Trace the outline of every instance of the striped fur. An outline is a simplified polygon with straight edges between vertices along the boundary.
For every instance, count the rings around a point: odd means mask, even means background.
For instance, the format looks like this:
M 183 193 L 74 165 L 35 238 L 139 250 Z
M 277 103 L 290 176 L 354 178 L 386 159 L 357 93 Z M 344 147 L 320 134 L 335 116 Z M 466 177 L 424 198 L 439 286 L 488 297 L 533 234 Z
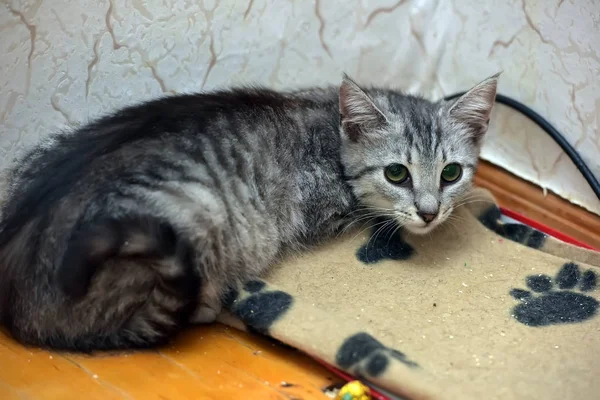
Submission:
M 391 216 L 412 231 L 427 231 L 445 219 L 456 199 L 468 189 L 480 147 L 481 118 L 487 120 L 493 101 L 478 94 L 495 92 L 496 78 L 491 78 L 456 103 L 433 102 L 382 89 L 361 89 L 346 76 L 340 88 L 317 88 L 288 93 L 249 88 L 165 98 L 125 108 L 71 132 L 56 134 L 21 158 L 12 170 L 0 223 L 0 313 L 3 323 L 19 341 L 37 346 L 82 351 L 143 347 L 163 343 L 189 322 L 211 322 L 221 309 L 221 299 L 226 290 L 258 275 L 284 255 L 321 242 L 361 215 L 360 210 Z M 383 168 L 392 162 L 408 165 L 413 183 L 408 187 L 391 186 L 383 177 Z M 467 171 L 461 181 L 449 188 L 439 187 L 439 172 L 446 162 L 460 162 Z M 431 201 L 441 201 L 440 219 L 424 228 L 417 214 L 417 207 Z

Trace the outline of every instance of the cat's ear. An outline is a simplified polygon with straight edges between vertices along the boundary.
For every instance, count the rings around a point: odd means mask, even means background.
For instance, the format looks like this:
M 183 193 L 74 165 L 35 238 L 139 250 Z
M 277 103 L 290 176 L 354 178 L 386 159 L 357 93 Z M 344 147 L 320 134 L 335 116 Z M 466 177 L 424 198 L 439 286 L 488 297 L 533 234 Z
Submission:
M 501 72 L 486 79 L 475 86 L 457 100 L 450 104 L 448 113 L 451 119 L 467 127 L 470 133 L 476 141 L 479 141 L 487 131 L 492 108 L 495 102 L 498 79 Z
M 351 141 L 357 141 L 382 127 L 387 121 L 387 119 L 374 103 L 372 99 L 353 81 L 348 75 L 344 74 L 342 83 L 339 92 L 339 102 L 340 120 L 342 131 Z

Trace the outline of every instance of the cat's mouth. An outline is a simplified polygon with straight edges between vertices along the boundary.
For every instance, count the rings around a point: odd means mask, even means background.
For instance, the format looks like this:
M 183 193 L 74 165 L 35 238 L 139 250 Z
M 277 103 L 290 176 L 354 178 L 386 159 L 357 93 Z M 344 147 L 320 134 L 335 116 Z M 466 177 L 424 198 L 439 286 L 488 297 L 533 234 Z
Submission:
M 431 232 L 444 222 L 451 213 L 452 209 L 450 208 L 445 211 L 441 213 L 429 222 L 424 222 L 421 218 L 417 217 L 412 221 L 404 222 L 404 229 L 413 234 L 418 235 L 423 235 L 427 234 Z

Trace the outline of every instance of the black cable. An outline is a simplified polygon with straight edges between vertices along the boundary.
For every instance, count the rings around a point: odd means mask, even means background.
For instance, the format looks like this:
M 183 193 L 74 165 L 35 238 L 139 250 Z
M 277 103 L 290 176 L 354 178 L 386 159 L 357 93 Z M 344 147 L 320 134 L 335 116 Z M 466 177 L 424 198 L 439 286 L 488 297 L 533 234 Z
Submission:
M 553 126 L 543 117 L 529 107 L 518 101 L 503 95 L 497 93 L 496 98 L 496 102 L 503 104 L 521 113 L 526 116 L 546 132 L 562 149 L 569 157 L 584 177 L 600 201 L 600 184 L 585 162 L 578 153 L 558 130 Z M 451 100 L 460 97 L 467 92 L 453 94 L 445 97 L 445 100 Z

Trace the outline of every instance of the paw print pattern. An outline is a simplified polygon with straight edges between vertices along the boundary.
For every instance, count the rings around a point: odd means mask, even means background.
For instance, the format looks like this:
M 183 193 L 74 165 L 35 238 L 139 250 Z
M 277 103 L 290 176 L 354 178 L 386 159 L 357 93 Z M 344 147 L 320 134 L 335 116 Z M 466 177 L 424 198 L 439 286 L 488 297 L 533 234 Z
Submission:
M 414 254 L 414 248 L 406 242 L 405 242 L 400 233 L 400 229 L 396 229 L 397 225 L 391 221 L 387 222 L 382 219 L 376 222 L 371 234 L 366 244 L 359 249 L 357 253 L 357 258 L 365 264 L 372 264 L 386 259 L 395 260 L 407 260 Z
M 418 367 L 418 364 L 408 359 L 406 355 L 399 351 L 386 347 L 372 336 L 364 332 L 360 332 L 346 339 L 337 353 L 336 358 L 336 364 L 341 368 L 347 371 L 351 371 L 355 376 L 370 377 L 377 377 L 383 374 L 390 363 L 390 359 L 394 359 L 412 368 Z
M 258 280 L 253 280 L 248 282 L 244 286 L 244 290 L 251 294 L 247 297 L 241 299 L 238 291 L 232 289 L 225 297 L 223 301 L 223 305 L 229 308 L 232 313 L 245 323 L 249 331 L 267 335 L 271 326 L 278 320 L 286 314 L 293 304 L 293 297 L 289 294 L 282 291 L 276 290 L 271 291 L 265 290 L 266 286 L 265 282 Z
M 553 282 L 552 277 L 545 275 L 534 275 L 526 278 L 526 283 L 530 290 L 512 289 L 509 294 L 522 303 L 514 307 L 513 314 L 516 320 L 526 325 L 534 327 L 546 326 L 556 324 L 577 323 L 582 322 L 593 317 L 596 313 L 599 303 L 596 299 L 580 292 L 588 292 L 596 288 L 597 282 L 597 275 L 592 269 L 581 273 L 579 266 L 574 263 L 567 263 L 562 266 Z
M 514 223 L 506 223 L 501 221 L 501 211 L 496 205 L 490 208 L 479 217 L 479 221 L 486 227 L 501 236 L 512 241 L 522 244 L 535 249 L 540 249 L 544 245 L 547 235 L 542 232 L 525 225 Z

